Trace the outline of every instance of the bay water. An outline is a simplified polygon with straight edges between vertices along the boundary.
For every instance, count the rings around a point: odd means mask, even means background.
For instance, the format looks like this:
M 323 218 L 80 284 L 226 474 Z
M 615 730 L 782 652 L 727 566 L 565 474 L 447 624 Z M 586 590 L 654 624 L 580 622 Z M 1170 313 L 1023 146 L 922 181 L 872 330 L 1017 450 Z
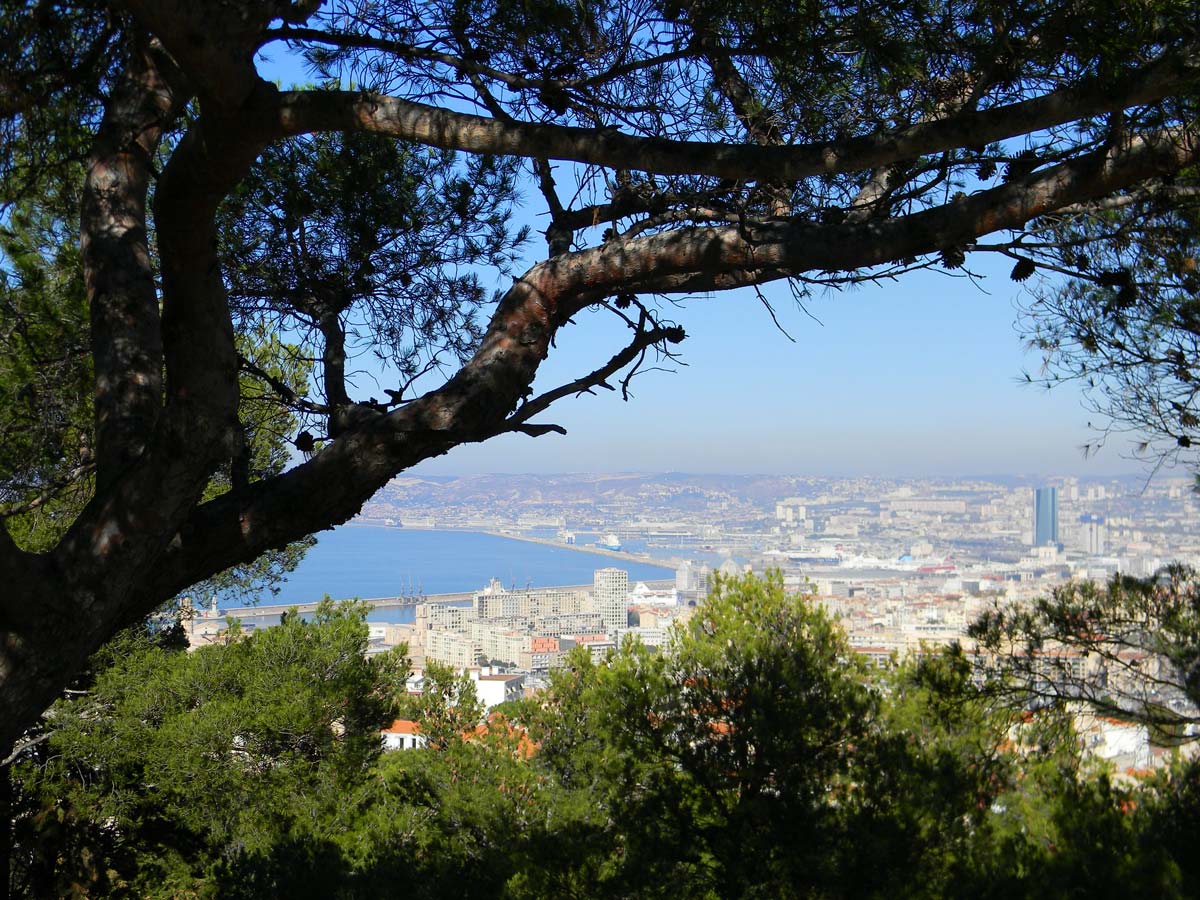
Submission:
M 335 600 L 476 591 L 486 586 L 495 577 L 507 588 L 545 587 L 592 584 L 594 570 L 612 566 L 629 572 L 631 586 L 635 581 L 673 578 L 673 569 L 639 562 L 631 562 L 564 546 L 552 546 L 477 532 L 423 530 L 352 524 L 317 535 L 318 541 L 274 596 L 263 595 L 263 604 L 297 604 L 314 602 L 327 594 Z M 412 607 L 375 610 L 369 617 L 373 621 L 411 622 Z M 247 624 L 258 617 L 242 616 Z

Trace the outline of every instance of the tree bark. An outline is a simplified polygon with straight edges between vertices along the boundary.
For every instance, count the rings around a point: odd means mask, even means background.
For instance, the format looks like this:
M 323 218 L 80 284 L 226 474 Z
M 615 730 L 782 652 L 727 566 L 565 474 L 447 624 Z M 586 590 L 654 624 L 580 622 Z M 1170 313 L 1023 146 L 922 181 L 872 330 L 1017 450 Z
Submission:
M 163 129 L 172 116 L 175 99 L 152 54 L 145 37 L 132 49 L 126 70 L 110 100 L 92 152 L 84 189 L 81 213 L 81 249 L 91 320 L 92 348 L 96 381 L 95 406 L 98 486 L 104 487 L 141 455 L 161 409 L 162 357 L 157 293 L 148 242 L 146 199 L 150 176 L 150 161 L 157 150 Z
M 13 794 L 10 763 L 0 764 L 0 900 L 7 900 L 11 896 L 12 884 L 12 862 L 14 833 L 13 824 Z M 0 756 L 7 759 L 11 752 L 11 745 L 0 745 Z

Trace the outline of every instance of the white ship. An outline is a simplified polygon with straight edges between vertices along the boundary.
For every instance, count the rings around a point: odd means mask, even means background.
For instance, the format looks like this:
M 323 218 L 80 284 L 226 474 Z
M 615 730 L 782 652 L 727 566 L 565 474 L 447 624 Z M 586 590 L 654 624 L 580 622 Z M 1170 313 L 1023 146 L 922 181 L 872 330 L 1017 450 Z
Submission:
M 620 551 L 622 546 L 618 537 L 615 533 L 607 533 L 602 541 L 598 541 L 597 545 L 604 549 L 615 551 Z
M 840 566 L 843 562 L 843 555 L 840 545 L 835 548 L 827 546 L 793 548 L 784 552 L 789 564 L 807 567 L 833 567 Z

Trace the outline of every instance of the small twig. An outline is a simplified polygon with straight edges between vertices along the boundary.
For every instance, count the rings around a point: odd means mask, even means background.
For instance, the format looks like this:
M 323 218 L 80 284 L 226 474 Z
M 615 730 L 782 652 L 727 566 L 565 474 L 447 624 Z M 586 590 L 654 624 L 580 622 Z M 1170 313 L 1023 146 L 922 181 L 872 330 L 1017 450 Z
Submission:
M 239 364 L 243 369 L 264 382 L 276 392 L 284 402 L 296 408 L 318 415 L 330 415 L 334 408 L 324 404 L 320 404 L 299 396 L 293 389 L 284 382 L 263 369 L 246 357 L 239 355 Z
M 94 473 L 95 469 L 95 463 L 87 463 L 71 469 L 62 479 L 47 487 L 31 499 L 0 508 L 0 519 L 8 518 L 30 512 L 51 501 L 63 491 L 87 475 Z
M 15 746 L 11 753 L 4 759 L 0 763 L 0 768 L 8 766 L 17 760 L 22 755 L 31 748 L 44 742 L 54 735 L 55 731 L 48 731 L 25 741 Z
M 642 315 L 636 328 L 636 333 L 630 344 L 612 357 L 607 363 L 588 374 L 544 393 L 526 402 L 519 408 L 502 424 L 500 431 L 516 430 L 531 418 L 548 408 L 553 402 L 566 396 L 592 392 L 593 388 L 600 387 L 613 390 L 606 380 L 637 359 L 651 346 L 665 341 L 683 339 L 682 329 L 655 323 L 654 327 L 646 327 L 651 318 L 643 307 Z
M 759 300 L 768 312 L 773 322 L 776 329 L 790 341 L 796 343 L 795 339 L 790 334 L 781 324 L 771 304 L 760 287 L 755 286 L 754 290 Z M 803 310 L 803 305 L 800 306 Z

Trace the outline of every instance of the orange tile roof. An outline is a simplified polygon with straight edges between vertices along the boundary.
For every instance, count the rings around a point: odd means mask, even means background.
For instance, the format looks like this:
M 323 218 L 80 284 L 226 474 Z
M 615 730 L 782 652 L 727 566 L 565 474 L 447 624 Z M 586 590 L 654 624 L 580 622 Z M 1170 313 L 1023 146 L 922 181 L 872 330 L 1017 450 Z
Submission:
M 500 713 L 493 712 L 488 716 L 487 721 L 476 726 L 472 731 L 464 732 L 463 739 L 483 738 L 491 734 L 502 736 L 509 741 L 514 755 L 520 758 L 529 759 L 537 752 L 538 744 L 531 739 L 524 727 L 513 723 Z

